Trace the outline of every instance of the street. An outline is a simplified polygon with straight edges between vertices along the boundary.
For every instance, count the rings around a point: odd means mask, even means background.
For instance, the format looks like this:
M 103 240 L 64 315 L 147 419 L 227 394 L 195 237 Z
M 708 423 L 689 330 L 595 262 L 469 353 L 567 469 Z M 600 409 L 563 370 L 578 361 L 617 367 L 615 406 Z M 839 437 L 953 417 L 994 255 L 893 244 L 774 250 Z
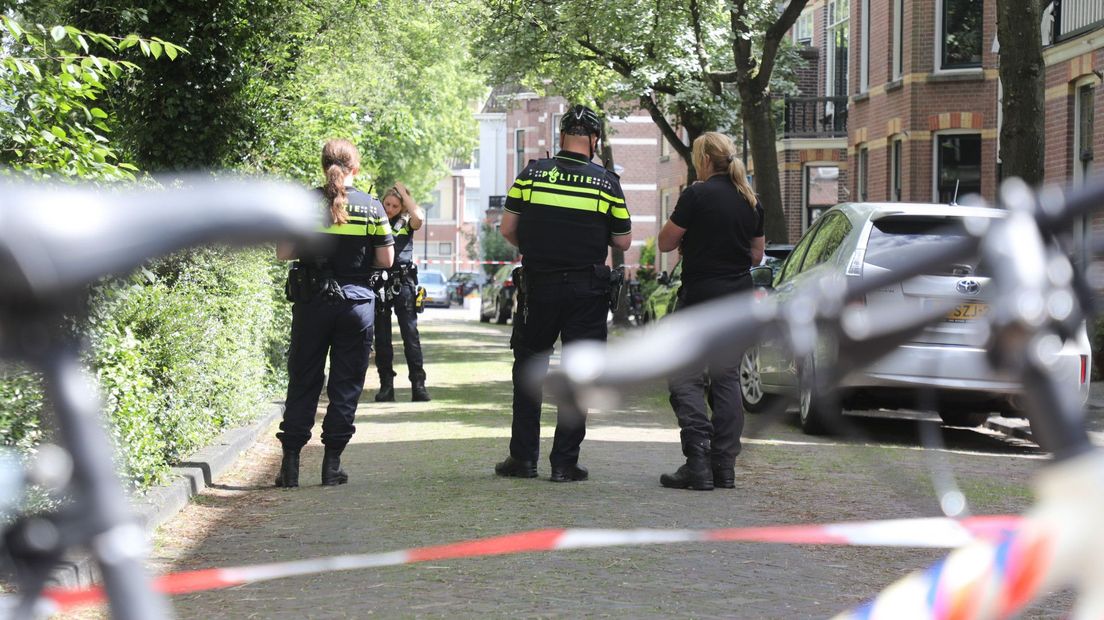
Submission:
M 426 310 L 422 325 L 432 403 L 409 403 L 409 385 L 401 373 L 396 383 L 397 403 L 372 403 L 376 385 L 372 370 L 359 410 L 356 434 L 343 459 L 350 484 L 329 489 L 317 485 L 322 448 L 315 437 L 303 453 L 302 484 L 296 491 L 271 488 L 281 451 L 271 434 L 242 457 L 235 471 L 159 531 L 153 555 L 160 571 L 184 570 L 355 553 L 379 552 L 550 527 L 635 528 L 702 528 L 794 524 L 939 515 L 931 471 L 952 470 L 973 514 L 1017 513 L 1030 504 L 1029 480 L 1046 458 L 1034 445 L 983 429 L 941 429 L 941 447 L 923 447 L 914 421 L 874 417 L 851 418 L 860 435 L 842 440 L 803 436 L 792 413 L 763 429 L 760 419 L 749 416 L 744 451 L 737 463 L 736 489 L 696 492 L 662 489 L 657 477 L 681 464 L 677 430 L 663 386 L 630 396 L 617 410 L 591 413 L 581 461 L 592 472 L 589 482 L 550 485 L 547 458 L 555 416 L 546 403 L 539 479 L 497 479 L 491 466 L 506 455 L 509 432 L 510 373 L 509 326 L 478 324 L 472 309 Z M 180 618 L 540 617 L 682 617 L 797 618 L 829 616 L 865 601 L 897 577 L 926 566 L 942 555 L 938 550 L 702 543 L 582 550 L 447 561 L 293 578 L 174 598 Z M 1070 595 L 1060 592 L 1029 612 L 1026 617 L 1058 617 L 1069 607 Z

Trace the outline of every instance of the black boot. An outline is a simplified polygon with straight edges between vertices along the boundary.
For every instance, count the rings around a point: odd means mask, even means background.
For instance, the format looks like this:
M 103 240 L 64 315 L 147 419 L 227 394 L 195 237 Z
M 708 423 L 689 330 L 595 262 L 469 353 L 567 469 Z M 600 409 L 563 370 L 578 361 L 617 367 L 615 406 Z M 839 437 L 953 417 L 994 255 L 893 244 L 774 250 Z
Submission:
M 282 460 L 279 473 L 275 481 L 275 486 L 278 487 L 290 488 L 299 486 L 299 473 L 300 451 L 299 449 L 284 448 Z
M 416 380 L 412 382 L 412 402 L 427 402 L 431 400 L 430 396 L 426 388 L 424 380 Z
M 347 483 L 348 479 L 348 475 L 341 469 L 340 458 L 343 448 L 336 448 L 326 447 L 322 464 L 321 480 L 323 486 L 333 486 Z
M 380 377 L 380 389 L 376 394 L 374 398 L 375 402 L 395 402 L 394 389 L 394 381 L 393 377 Z
M 516 459 L 509 455 L 505 460 L 495 465 L 495 473 L 500 476 L 505 477 L 528 478 L 533 478 L 537 477 L 537 468 L 535 463 L 531 461 Z
M 673 474 L 663 474 L 660 479 L 661 485 L 668 488 L 703 490 L 713 490 L 714 486 L 710 458 L 710 441 L 696 441 L 683 444 L 683 451 L 687 461 Z
M 735 482 L 734 467 L 722 465 L 714 462 L 712 466 L 713 485 L 717 488 L 731 489 L 735 488 Z

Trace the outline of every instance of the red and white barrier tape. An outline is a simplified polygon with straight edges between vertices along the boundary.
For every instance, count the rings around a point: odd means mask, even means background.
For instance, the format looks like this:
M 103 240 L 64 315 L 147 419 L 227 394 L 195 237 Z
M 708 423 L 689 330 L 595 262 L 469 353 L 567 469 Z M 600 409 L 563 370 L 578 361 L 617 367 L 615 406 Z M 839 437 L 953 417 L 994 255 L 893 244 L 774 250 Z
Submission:
M 503 261 L 473 260 L 431 259 L 414 259 L 414 262 L 421 264 L 434 264 L 462 266 L 487 265 L 499 265 L 518 264 L 519 261 Z M 635 269 L 641 265 L 635 264 L 625 264 L 624 267 L 628 269 Z
M 955 520 L 947 518 L 921 518 L 814 525 L 710 529 L 706 530 L 666 529 L 615 530 L 611 529 L 545 529 L 447 544 L 380 553 L 349 555 L 218 569 L 207 569 L 164 575 L 154 580 L 154 587 L 165 594 L 179 594 L 218 589 L 282 578 L 336 571 L 382 567 L 441 560 L 495 556 L 520 553 L 604 547 L 701 542 L 745 542 L 946 548 L 960 547 L 977 539 L 998 540 L 1020 525 L 1021 518 L 1016 516 L 985 516 Z M 104 591 L 99 586 L 86 588 L 52 588 L 44 591 L 40 607 L 44 613 L 53 613 L 105 601 Z

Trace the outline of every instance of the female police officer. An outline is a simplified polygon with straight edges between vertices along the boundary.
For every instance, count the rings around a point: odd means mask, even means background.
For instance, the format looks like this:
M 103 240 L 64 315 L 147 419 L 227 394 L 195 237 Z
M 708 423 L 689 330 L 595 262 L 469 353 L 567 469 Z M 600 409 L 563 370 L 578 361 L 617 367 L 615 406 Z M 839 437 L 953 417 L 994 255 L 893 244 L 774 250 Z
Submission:
M 299 259 L 289 278 L 288 296 L 294 301 L 288 366 L 289 380 L 282 423 L 278 434 L 284 452 L 276 487 L 298 487 L 300 449 L 309 441 L 324 378 L 324 361 L 329 354 L 330 376 L 327 388 L 329 402 L 322 426 L 321 440 L 325 447 L 321 478 L 323 486 L 347 483 L 347 475 L 340 469 L 340 455 L 355 431 L 353 422 L 358 399 L 363 387 L 373 335 L 374 297 L 370 282 L 373 269 L 389 267 L 393 260 L 393 241 L 378 200 L 351 187 L 361 163 L 356 147 L 347 140 L 329 140 L 322 149 L 322 166 L 327 180 L 321 191 L 327 207 L 326 224 L 319 229 L 330 243 L 326 252 L 297 256 L 294 248 L 283 245 L 276 250 L 279 259 Z
M 658 249 L 664 253 L 681 247 L 683 258 L 682 286 L 679 292 L 679 307 L 695 305 L 714 298 L 753 288 L 749 270 L 761 261 L 764 249 L 764 216 L 731 140 L 722 133 L 708 132 L 698 137 L 692 145 L 692 162 L 704 181 L 692 185 L 683 191 L 670 218 L 658 236 Z M 703 490 L 734 487 L 734 461 L 740 450 L 743 415 L 739 386 L 738 364 L 720 364 L 693 370 L 669 378 L 670 399 L 681 429 L 682 448 L 687 461 L 676 473 L 660 476 L 664 487 Z M 706 375 L 709 379 L 709 405 L 713 413 L 711 420 L 706 411 Z
M 422 402 L 431 400 L 425 385 L 426 380 L 415 306 L 417 291 L 417 271 L 413 261 L 413 233 L 422 227 L 425 212 L 418 206 L 403 183 L 396 183 L 384 194 L 383 206 L 394 237 L 395 261 L 390 271 L 386 286 L 391 293 L 385 302 L 377 301 L 375 330 L 376 366 L 380 379 L 380 390 L 375 396 L 375 402 L 394 402 L 394 378 L 396 374 L 393 369 L 394 351 L 392 341 L 391 314 L 393 309 L 397 316 L 412 390 L 412 401 Z

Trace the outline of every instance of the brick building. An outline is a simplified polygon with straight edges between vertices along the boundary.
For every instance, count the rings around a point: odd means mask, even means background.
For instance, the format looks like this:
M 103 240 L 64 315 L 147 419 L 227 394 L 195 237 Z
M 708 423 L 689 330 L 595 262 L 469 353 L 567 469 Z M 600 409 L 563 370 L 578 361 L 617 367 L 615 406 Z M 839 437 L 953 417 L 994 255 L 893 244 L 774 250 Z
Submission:
M 794 41 L 803 45 L 807 63 L 798 80 L 803 96 L 785 99 L 783 136 L 779 146 L 784 198 L 791 235 L 804 229 L 820 210 L 816 192 L 822 172 L 837 167 L 839 200 L 946 202 L 975 193 L 993 201 L 1000 179 L 999 153 L 1000 108 L 999 51 L 996 24 L 996 0 L 816 0 L 810 3 L 791 32 Z M 1048 5 L 1043 25 L 1046 72 L 1046 182 L 1081 182 L 1093 172 L 1094 154 L 1104 147 L 1104 134 L 1093 130 L 1093 119 L 1104 105 L 1097 94 L 1104 65 L 1104 3 L 1099 0 L 1062 0 Z

